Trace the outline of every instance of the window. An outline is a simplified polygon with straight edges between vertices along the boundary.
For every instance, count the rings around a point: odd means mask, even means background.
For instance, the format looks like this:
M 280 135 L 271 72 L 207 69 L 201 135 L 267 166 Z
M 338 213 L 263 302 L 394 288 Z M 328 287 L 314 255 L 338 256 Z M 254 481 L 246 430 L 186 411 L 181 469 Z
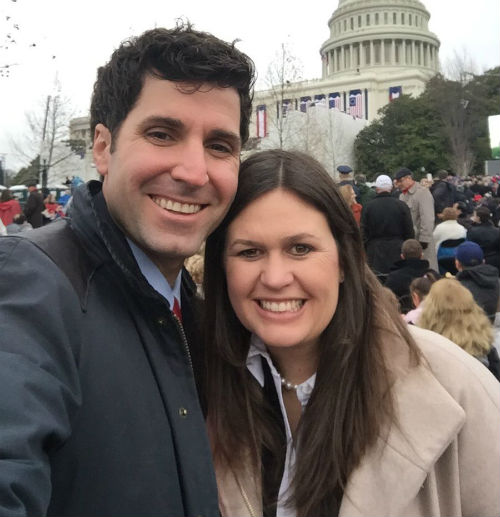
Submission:
M 386 11 L 384 14 L 384 24 L 386 24 L 387 26 L 388 22 L 388 14 Z
M 409 25 L 412 25 L 412 14 L 409 14 Z
M 379 23 L 379 15 L 377 12 L 375 15 L 375 24 L 378 25 Z
M 370 14 L 367 14 L 366 17 L 366 25 L 369 26 L 370 24 Z
M 347 20 L 345 19 L 344 18 L 343 25 L 344 33 L 347 29 Z
M 350 19 L 350 26 L 351 30 L 354 30 L 354 20 L 352 16 Z
M 401 22 L 404 26 L 405 22 L 405 14 L 403 13 L 401 13 Z
M 362 26 L 362 17 L 360 14 L 358 17 L 358 28 Z
M 397 24 L 397 14 L 395 13 L 393 13 L 393 24 Z

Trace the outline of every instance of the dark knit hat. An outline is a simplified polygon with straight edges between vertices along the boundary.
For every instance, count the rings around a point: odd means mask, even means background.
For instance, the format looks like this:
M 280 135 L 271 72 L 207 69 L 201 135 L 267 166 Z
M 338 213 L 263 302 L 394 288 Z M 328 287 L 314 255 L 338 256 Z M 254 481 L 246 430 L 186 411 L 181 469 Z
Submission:
M 456 259 L 465 267 L 471 267 L 482 263 L 484 258 L 483 252 L 481 248 L 477 243 L 470 241 L 465 241 L 456 248 L 455 255 Z

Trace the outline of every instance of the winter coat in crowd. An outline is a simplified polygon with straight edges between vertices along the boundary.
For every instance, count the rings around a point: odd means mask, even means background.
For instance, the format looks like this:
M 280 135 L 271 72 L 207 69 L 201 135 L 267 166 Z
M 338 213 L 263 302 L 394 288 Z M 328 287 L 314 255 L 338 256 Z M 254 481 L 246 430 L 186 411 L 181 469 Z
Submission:
M 485 312 L 493 323 L 498 308 L 500 291 L 500 287 L 498 275 L 498 270 L 493 266 L 484 263 L 474 266 L 465 268 L 463 271 L 457 273 L 455 278 L 470 290 L 476 302 Z
M 412 302 L 409 287 L 413 279 L 421 277 L 430 270 L 428 261 L 424 259 L 409 258 L 397 261 L 393 266 L 384 284 L 384 286 L 392 290 L 399 300 L 401 307 L 401 312 L 405 313 L 412 309 Z M 438 277 L 440 276 L 436 273 Z
M 45 209 L 45 207 L 43 199 L 42 194 L 35 190 L 29 194 L 26 204 L 24 208 L 24 213 L 28 221 L 32 226 L 34 228 L 40 228 L 43 224 L 43 217 L 42 213 Z
M 480 246 L 484 254 L 485 263 L 495 266 L 500 271 L 500 228 L 496 228 L 490 221 L 483 223 L 474 223 L 467 233 L 467 240 L 475 242 Z
M 430 191 L 434 200 L 435 215 L 442 213 L 445 207 L 451 207 L 456 200 L 456 187 L 447 181 L 445 180 L 436 180 L 430 188 Z
M 443 241 L 448 240 L 466 238 L 467 234 L 465 227 L 460 224 L 455 220 L 448 220 L 440 223 L 436 226 L 433 232 L 433 236 L 435 244 L 436 252 L 438 252 L 440 246 Z
M 0 218 L 5 226 L 7 226 L 12 223 L 15 215 L 21 213 L 21 209 L 19 201 L 15 199 L 11 199 L 6 201 L 0 202 Z
M 414 227 L 415 239 L 422 243 L 428 244 L 424 250 L 424 258 L 429 261 L 430 267 L 437 271 L 438 268 L 437 257 L 433 239 L 433 233 L 435 222 L 434 200 L 428 188 L 422 186 L 415 182 L 406 192 L 402 192 L 400 196 L 400 200 L 405 202 L 410 209 L 411 214 Z
M 406 240 L 414 237 L 413 225 L 409 208 L 405 203 L 391 196 L 390 192 L 381 192 L 363 208 L 361 220 L 361 227 L 366 250 L 368 263 L 375 273 L 388 274 L 391 268 L 400 258 L 402 243 Z

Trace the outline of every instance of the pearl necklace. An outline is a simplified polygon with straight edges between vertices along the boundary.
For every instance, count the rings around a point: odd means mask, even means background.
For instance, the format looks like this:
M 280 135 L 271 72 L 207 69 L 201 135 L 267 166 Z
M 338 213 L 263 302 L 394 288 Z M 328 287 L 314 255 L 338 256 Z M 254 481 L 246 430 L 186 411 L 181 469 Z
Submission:
M 286 390 L 289 391 L 295 390 L 296 391 L 299 385 L 295 384 L 292 383 L 288 381 L 280 374 L 280 378 L 282 387 Z

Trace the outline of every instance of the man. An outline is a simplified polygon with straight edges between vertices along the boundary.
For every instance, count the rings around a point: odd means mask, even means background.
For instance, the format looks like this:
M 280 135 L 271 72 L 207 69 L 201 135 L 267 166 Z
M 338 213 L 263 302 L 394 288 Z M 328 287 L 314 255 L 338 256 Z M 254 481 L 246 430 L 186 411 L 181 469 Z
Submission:
M 209 34 L 197 32 L 188 25 L 169 30 L 157 28 L 122 44 L 113 54 L 109 63 L 99 69 L 91 105 L 94 161 L 104 183 L 93 181 L 76 189 L 68 220 L 61 220 L 29 234 L 28 238 L 4 237 L 0 243 L 1 284 L 0 315 L 0 413 L 3 419 L 0 434 L 0 514 L 5 515 L 178 516 L 218 514 L 217 492 L 210 451 L 194 377 L 204 365 L 196 332 L 193 297 L 196 287 L 182 267 L 185 257 L 194 254 L 225 214 L 235 194 L 241 146 L 247 139 L 254 65 L 243 53 Z
M 375 183 L 376 197 L 365 206 L 362 212 L 361 228 L 367 254 L 368 263 L 375 273 L 384 275 L 388 274 L 392 266 L 400 257 L 401 248 L 403 241 L 414 238 L 413 225 L 409 208 L 405 203 L 391 196 L 392 184 L 391 178 L 386 175 L 379 175 L 376 179 Z
M 355 179 L 355 184 L 358 188 L 359 192 L 359 198 L 358 202 L 363 206 L 364 206 L 370 201 L 376 197 L 376 193 L 371 187 L 366 184 L 366 176 L 363 174 L 356 174 Z
M 481 306 L 492 322 L 494 322 L 496 312 L 500 310 L 499 303 L 499 287 L 498 270 L 493 266 L 485 263 L 483 251 L 477 243 L 470 241 L 466 241 L 459 245 L 455 252 L 455 264 L 458 272 L 455 278 L 471 291 L 477 304 Z
M 448 181 L 448 171 L 444 170 L 439 170 L 437 174 L 438 179 L 434 182 L 430 188 L 430 191 L 434 200 L 434 206 L 436 218 L 436 224 L 441 222 L 440 216 L 445 208 L 450 207 L 457 201 L 456 188 L 453 184 Z
M 353 179 L 352 174 L 353 171 L 351 167 L 347 165 L 341 165 L 336 168 L 339 174 L 339 180 L 338 185 L 340 186 L 347 185 L 351 185 L 356 195 L 356 200 L 359 204 L 359 199 L 360 191 Z
M 430 267 L 435 270 L 438 270 L 437 257 L 433 239 L 434 220 L 435 216 L 434 207 L 434 201 L 429 189 L 423 187 L 414 181 L 412 172 L 407 168 L 402 168 L 395 174 L 396 185 L 401 191 L 399 199 L 406 203 L 410 209 L 415 233 L 415 237 L 421 244 L 424 254 L 424 258 L 429 261 Z
M 37 187 L 36 181 L 32 181 L 27 184 L 29 194 L 23 211 L 26 217 L 28 222 L 32 225 L 33 228 L 40 228 L 43 224 L 43 217 L 42 213 L 45 208 L 42 194 L 38 192 Z
M 395 263 L 385 282 L 385 286 L 393 291 L 400 301 L 401 312 L 405 313 L 412 309 L 412 302 L 409 287 L 412 280 L 423 276 L 427 273 L 431 272 L 436 277 L 440 277 L 437 272 L 429 268 L 429 262 L 423 258 L 423 252 L 421 244 L 416 239 L 409 239 L 403 242 L 401 249 L 401 259 Z

